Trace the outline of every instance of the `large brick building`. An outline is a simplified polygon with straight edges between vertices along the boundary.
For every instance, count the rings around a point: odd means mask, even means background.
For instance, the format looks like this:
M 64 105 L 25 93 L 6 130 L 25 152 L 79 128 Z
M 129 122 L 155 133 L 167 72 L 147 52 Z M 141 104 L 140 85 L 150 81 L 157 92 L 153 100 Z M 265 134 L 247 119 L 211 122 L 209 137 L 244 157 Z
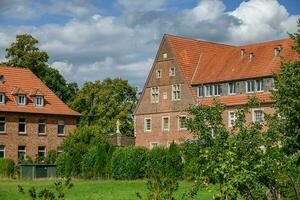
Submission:
M 9 157 L 17 161 L 25 156 L 34 159 L 38 156 L 45 156 L 49 150 L 53 150 L 60 151 L 60 145 L 65 136 L 76 128 L 76 120 L 80 114 L 72 110 L 65 104 L 39 79 L 28 69 L 20 68 L 13 68 L 4 66 L 0 66 L 0 157 Z
M 174 141 L 178 143 L 186 139 L 192 139 L 193 135 L 187 131 L 184 123 L 186 115 L 184 111 L 188 106 L 198 104 L 211 105 L 214 99 L 215 99 L 226 105 L 227 109 L 223 114 L 224 123 L 230 128 L 236 119 L 235 106 L 247 103 L 249 96 L 253 96 L 262 102 L 260 107 L 254 108 L 251 111 L 246 117 L 248 121 L 262 121 L 264 117 L 264 113 L 271 113 L 275 111 L 271 108 L 273 102 L 270 91 L 274 89 L 274 82 L 273 75 L 279 72 L 282 60 L 295 60 L 299 58 L 295 51 L 291 48 L 293 41 L 290 39 L 285 39 L 241 46 L 226 45 L 169 35 L 164 35 L 157 53 L 155 60 L 145 84 L 142 94 L 134 113 L 135 119 L 135 125 L 136 145 L 151 148 L 158 145 L 165 146 Z

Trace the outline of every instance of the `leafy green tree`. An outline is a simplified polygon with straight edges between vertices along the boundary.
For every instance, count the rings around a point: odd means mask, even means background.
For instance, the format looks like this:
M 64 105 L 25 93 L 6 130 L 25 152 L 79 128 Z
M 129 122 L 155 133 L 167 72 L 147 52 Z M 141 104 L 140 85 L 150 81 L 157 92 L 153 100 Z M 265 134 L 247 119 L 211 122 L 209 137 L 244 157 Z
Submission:
M 16 67 L 22 67 L 30 69 L 33 73 L 43 81 L 56 95 L 65 102 L 70 101 L 74 98 L 75 94 L 78 89 L 77 83 L 67 83 L 63 76 L 59 72 L 59 71 L 51 67 L 47 64 L 49 57 L 45 51 L 41 51 L 37 46 L 39 41 L 32 36 L 28 34 L 23 35 L 16 35 L 16 41 L 12 43 L 10 47 L 6 49 L 6 54 L 7 62 L 4 62 L 4 64 L 9 66 Z
M 281 118 L 282 123 L 282 128 L 280 128 L 285 137 L 282 141 L 286 152 L 289 154 L 292 154 L 299 151 L 300 147 L 300 61 L 299 59 L 296 61 L 284 61 L 281 66 L 281 70 L 279 74 L 275 78 L 275 85 L 277 90 L 273 91 L 273 96 L 276 101 L 275 108 L 277 108 L 279 114 Z M 295 41 L 293 48 L 298 52 L 300 57 L 300 20 L 298 20 L 298 33 L 290 34 L 291 38 Z
M 136 89 L 129 85 L 128 81 L 118 78 L 114 79 L 108 78 L 102 81 L 88 82 L 84 84 L 82 88 L 78 92 L 74 100 L 70 104 L 72 108 L 82 114 L 80 121 L 80 126 L 89 125 L 87 126 L 94 125 L 99 127 L 107 134 L 116 132 L 116 123 L 119 118 L 121 124 L 120 128 L 122 133 L 127 134 L 133 134 L 133 122 L 132 111 L 137 99 L 136 94 Z

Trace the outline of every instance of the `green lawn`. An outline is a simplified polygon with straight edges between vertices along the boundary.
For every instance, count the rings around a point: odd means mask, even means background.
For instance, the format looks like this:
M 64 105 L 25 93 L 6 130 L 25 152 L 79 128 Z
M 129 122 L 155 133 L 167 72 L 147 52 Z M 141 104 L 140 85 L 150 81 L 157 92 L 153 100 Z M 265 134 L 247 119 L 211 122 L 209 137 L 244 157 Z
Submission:
M 72 189 L 66 192 L 66 200 L 85 200 L 83 199 L 92 200 L 132 200 L 137 199 L 136 192 L 139 192 L 144 195 L 147 193 L 146 188 L 146 180 L 126 181 L 104 180 L 97 180 L 92 181 L 84 180 L 73 180 L 74 186 Z M 18 191 L 17 185 L 22 185 L 27 191 L 32 185 L 39 189 L 45 187 L 54 189 L 53 184 L 54 180 L 17 181 L 18 180 L 0 180 L 0 200 L 12 200 L 29 199 L 27 195 L 23 195 L 20 193 Z M 190 189 L 192 183 L 186 182 L 181 182 L 180 185 L 179 190 L 176 194 L 177 198 L 181 197 L 183 193 Z M 212 192 L 209 190 L 199 192 L 199 199 L 207 200 L 212 199 Z

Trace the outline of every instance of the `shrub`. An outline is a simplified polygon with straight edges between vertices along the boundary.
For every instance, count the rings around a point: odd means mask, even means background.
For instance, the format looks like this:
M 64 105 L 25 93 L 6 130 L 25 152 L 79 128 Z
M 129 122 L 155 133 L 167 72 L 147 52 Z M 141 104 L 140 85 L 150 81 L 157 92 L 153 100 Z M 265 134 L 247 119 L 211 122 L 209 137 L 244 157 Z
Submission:
M 123 148 L 119 148 L 114 151 L 111 162 L 111 173 L 113 178 L 118 179 L 134 179 L 143 178 L 145 175 L 145 167 L 146 163 L 147 151 L 145 148 L 133 147 L 125 147 Z
M 55 164 L 57 160 L 57 152 L 54 150 L 50 150 L 44 160 L 46 162 L 44 163 L 51 164 Z
M 95 145 L 94 147 L 90 148 L 88 152 L 83 156 L 82 164 L 82 173 L 83 177 L 87 178 L 91 178 L 94 177 L 94 172 L 93 167 L 95 163 L 97 151 L 97 149 Z
M 15 164 L 13 160 L 9 158 L 0 158 L 0 177 L 12 177 L 14 174 L 15 168 Z

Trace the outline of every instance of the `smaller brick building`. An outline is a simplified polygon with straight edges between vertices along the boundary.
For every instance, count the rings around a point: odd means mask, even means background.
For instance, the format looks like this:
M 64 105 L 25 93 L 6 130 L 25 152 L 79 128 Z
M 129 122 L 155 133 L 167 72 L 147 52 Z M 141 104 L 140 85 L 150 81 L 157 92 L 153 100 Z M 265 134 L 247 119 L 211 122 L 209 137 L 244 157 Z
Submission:
M 76 121 L 80 114 L 72 110 L 63 102 L 38 78 L 28 69 L 0 66 L 0 157 L 9 157 L 13 159 L 17 162 L 21 159 L 28 157 L 34 159 L 40 156 L 45 156 L 49 150 L 61 151 L 61 144 L 65 136 L 76 129 Z

